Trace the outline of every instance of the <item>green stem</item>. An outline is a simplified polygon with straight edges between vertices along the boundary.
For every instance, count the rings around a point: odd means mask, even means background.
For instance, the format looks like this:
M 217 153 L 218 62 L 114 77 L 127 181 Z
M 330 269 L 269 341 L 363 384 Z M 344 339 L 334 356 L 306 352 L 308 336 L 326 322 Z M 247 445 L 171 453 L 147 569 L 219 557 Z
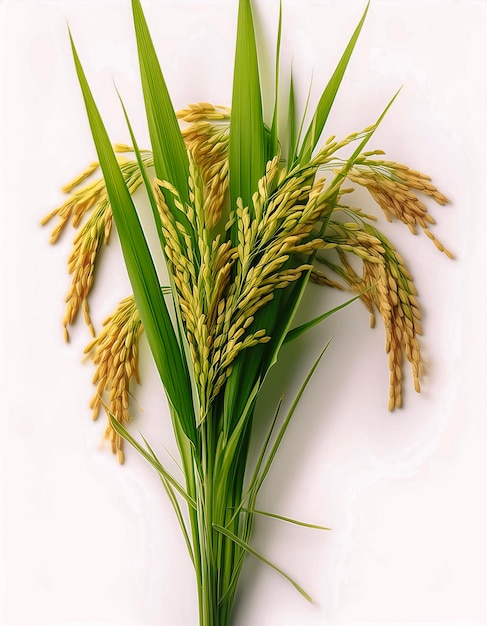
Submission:
M 242 550 L 231 540 L 220 532 L 216 531 L 215 527 L 228 528 L 233 535 L 239 536 L 239 529 L 242 525 L 239 516 L 233 516 L 233 512 L 240 505 L 244 484 L 244 469 L 247 456 L 249 436 L 246 436 L 237 450 L 231 464 L 224 466 L 216 462 L 218 433 L 218 424 L 215 424 L 214 415 L 210 413 L 200 426 L 199 430 L 201 444 L 199 462 L 194 466 L 193 481 L 195 488 L 194 498 L 196 502 L 196 508 L 189 512 L 192 529 L 193 542 L 199 544 L 195 554 L 198 591 L 200 626 L 229 626 L 234 601 L 236 585 L 242 564 Z

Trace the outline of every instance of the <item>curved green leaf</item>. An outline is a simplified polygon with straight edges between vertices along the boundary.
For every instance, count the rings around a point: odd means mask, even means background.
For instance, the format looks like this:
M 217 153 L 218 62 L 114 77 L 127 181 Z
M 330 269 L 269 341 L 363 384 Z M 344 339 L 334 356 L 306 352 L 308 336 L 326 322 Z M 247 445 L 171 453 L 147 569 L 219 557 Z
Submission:
M 229 149 L 230 191 L 231 206 L 235 208 L 237 199 L 241 196 L 244 206 L 251 206 L 252 195 L 257 189 L 259 179 L 264 175 L 266 160 L 265 141 L 260 80 L 252 12 L 250 0 L 240 0 L 239 5 L 236 48 L 233 84 L 232 111 L 230 124 Z
M 195 423 L 191 395 L 191 387 L 188 374 L 167 308 L 153 261 L 132 199 L 127 187 L 99 112 L 95 103 L 70 33 L 72 49 L 76 68 L 88 116 L 90 126 L 116 224 L 127 269 L 133 290 L 135 299 L 154 359 L 169 400 L 180 418 L 182 427 L 186 435 L 193 442 L 195 438 Z
M 308 330 L 317 325 L 329 317 L 336 312 L 344 308 L 360 298 L 360 294 L 356 296 L 320 315 L 311 320 L 296 327 L 290 330 L 286 335 L 284 339 L 284 343 L 290 342 L 297 338 Z
M 331 530 L 330 528 L 305 522 L 284 516 L 268 512 L 255 509 L 248 509 L 243 507 L 241 510 L 248 513 L 252 514 L 256 514 L 293 524 L 312 529 L 323 530 Z
M 308 593 L 293 579 L 282 570 L 249 545 L 236 535 L 227 529 L 217 524 L 213 524 L 213 528 L 227 537 L 237 545 L 257 558 L 276 571 L 288 581 L 304 598 L 312 603 L 312 599 Z
M 188 185 L 189 165 L 186 149 L 176 116 L 154 47 L 141 5 L 140 0 L 132 0 L 132 7 L 139 59 L 140 72 L 149 131 L 154 157 L 154 163 L 157 176 L 162 180 L 167 180 L 177 189 L 183 201 L 188 201 L 189 197 Z

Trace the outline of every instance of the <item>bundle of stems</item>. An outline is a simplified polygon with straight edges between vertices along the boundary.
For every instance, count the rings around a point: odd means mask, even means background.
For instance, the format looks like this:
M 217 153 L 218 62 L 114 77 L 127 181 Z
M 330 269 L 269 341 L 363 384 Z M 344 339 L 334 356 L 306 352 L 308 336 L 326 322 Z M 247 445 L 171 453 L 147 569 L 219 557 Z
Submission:
M 426 176 L 398 163 L 381 159 L 381 150 L 364 150 L 395 97 L 373 125 L 344 139 L 320 138 L 367 13 L 367 6 L 307 126 L 305 111 L 298 122 L 292 78 L 288 89 L 286 125 L 280 126 L 279 87 L 281 12 L 278 24 L 273 108 L 269 117 L 264 115 L 251 4 L 250 0 L 239 0 L 232 108 L 198 103 L 176 113 L 171 102 L 139 0 L 131 0 L 151 149 L 140 150 L 122 102 L 132 145 L 111 145 L 71 38 L 74 59 L 99 160 L 67 186 L 68 200 L 44 219 L 59 218 L 50 240 L 55 242 L 70 219 L 78 230 L 68 267 L 73 277 L 63 324 L 66 332 L 81 309 L 94 338 L 85 351 L 93 357 L 97 388 L 91 404 L 95 419 L 103 406 L 108 416 L 106 435 L 122 463 L 125 439 L 155 468 L 175 510 L 196 573 L 200 626 L 225 626 L 229 621 L 244 557 L 250 553 L 281 573 L 305 598 L 310 598 L 298 583 L 249 545 L 256 513 L 299 522 L 257 509 L 257 497 L 301 396 L 327 347 L 322 349 L 285 416 L 280 416 L 280 398 L 258 454 L 249 455 L 256 405 L 268 373 L 283 347 L 348 303 L 295 327 L 294 317 L 310 280 L 354 292 L 374 315 L 377 310 L 384 321 L 390 372 L 389 409 L 401 406 L 403 359 L 411 363 L 415 388 L 419 392 L 421 315 L 412 278 L 392 243 L 373 224 L 375 218 L 348 204 L 346 179 L 369 190 L 389 220 L 398 218 L 414 232 L 419 226 L 440 250 L 451 256 L 429 229 L 434 220 L 418 195 L 423 194 L 444 205 L 447 201 Z M 144 330 L 166 394 L 185 481 L 178 480 L 166 468 L 145 439 L 137 440 L 127 429 L 131 380 L 138 379 L 138 340 Z M 113 221 L 117 229 L 133 293 L 121 302 L 96 336 L 87 307 L 98 253 L 109 237 Z M 162 286 L 131 194 L 141 185 L 145 187 L 168 271 L 169 285 Z M 83 184 L 100 166 L 103 177 L 95 182 Z M 132 161 L 120 155 L 133 151 Z M 363 266 L 361 275 L 353 258 Z

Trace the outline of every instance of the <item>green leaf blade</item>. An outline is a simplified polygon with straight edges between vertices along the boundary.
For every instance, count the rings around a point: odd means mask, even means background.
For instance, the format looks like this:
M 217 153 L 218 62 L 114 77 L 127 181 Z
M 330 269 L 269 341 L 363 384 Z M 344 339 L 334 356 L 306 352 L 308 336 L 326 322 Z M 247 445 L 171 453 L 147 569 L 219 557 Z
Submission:
M 139 59 L 140 72 L 149 131 L 154 157 L 154 163 L 157 176 L 162 180 L 167 180 L 177 189 L 183 201 L 187 201 L 189 196 L 188 187 L 189 165 L 186 149 L 173 106 L 159 62 L 141 5 L 140 0 L 132 0 L 132 7 Z M 171 207 L 170 193 L 167 199 Z
M 364 23 L 369 8 L 370 0 L 369 0 L 361 19 L 358 24 L 341 58 L 320 99 L 304 139 L 299 154 L 299 161 L 303 164 L 310 160 L 312 153 L 318 142 L 330 112 L 336 96 Z
M 237 198 L 241 197 L 245 206 L 251 206 L 252 194 L 257 190 L 258 180 L 265 174 L 266 154 L 261 92 L 255 36 L 250 0 L 240 0 L 239 8 L 232 101 L 232 112 L 230 124 L 229 151 L 230 188 L 231 207 L 235 207 Z
M 242 507 L 242 511 L 247 513 L 261 515 L 273 519 L 286 522 L 288 523 L 306 528 L 327 531 L 331 530 L 331 528 L 306 522 L 285 516 L 269 512 L 256 509 L 251 510 L 244 507 Z
M 228 538 L 245 551 L 248 552 L 279 573 L 283 577 L 308 601 L 312 604 L 312 599 L 308 593 L 292 578 L 281 569 L 262 555 L 239 537 L 227 529 L 217 524 L 213 524 L 214 529 Z
M 187 492 L 181 484 L 173 477 L 171 473 L 166 470 L 154 453 L 144 438 L 143 439 L 147 447 L 146 451 L 125 428 L 106 407 L 110 423 L 115 432 L 136 449 L 143 458 L 148 461 L 161 477 L 165 481 L 180 494 L 190 507 L 196 509 L 196 502 Z
M 282 0 L 280 0 L 277 37 L 275 59 L 275 84 L 274 105 L 270 136 L 270 150 L 272 158 L 278 153 L 279 149 L 278 126 L 278 115 L 279 109 L 278 105 L 279 97 L 280 58 L 282 31 Z
M 285 344 L 294 340 L 335 313 L 356 301 L 363 294 L 360 294 L 331 309 L 307 322 L 295 327 L 287 332 L 284 339 Z
M 73 56 L 88 116 L 90 126 L 120 239 L 124 258 L 137 305 L 154 359 L 170 403 L 180 416 L 183 429 L 188 438 L 194 440 L 194 417 L 191 400 L 190 382 L 168 311 L 150 252 L 134 205 L 121 171 L 100 114 L 94 100 L 72 38 L 70 33 Z
M 293 73 L 291 68 L 291 71 L 289 88 L 288 111 L 288 156 L 287 158 L 288 168 L 291 168 L 294 162 L 297 149 L 297 140 L 296 117 L 296 108 Z

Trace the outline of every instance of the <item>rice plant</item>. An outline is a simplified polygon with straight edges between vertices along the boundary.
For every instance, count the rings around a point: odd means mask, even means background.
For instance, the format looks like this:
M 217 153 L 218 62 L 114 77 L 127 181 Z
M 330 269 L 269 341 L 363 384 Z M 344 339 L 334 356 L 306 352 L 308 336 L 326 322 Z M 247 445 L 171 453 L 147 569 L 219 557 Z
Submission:
M 341 138 L 321 136 L 367 14 L 368 4 L 308 124 L 306 111 L 298 115 L 292 79 L 287 89 L 285 117 L 279 92 L 281 13 L 279 18 L 273 110 L 264 111 L 254 29 L 250 0 L 239 0 L 236 47 L 231 107 L 199 103 L 174 111 L 139 0 L 131 0 L 151 149 L 140 149 L 122 102 L 132 145 L 111 144 L 72 39 L 72 52 L 99 160 L 65 187 L 67 201 L 45 218 L 44 223 L 57 218 L 50 242 L 55 242 L 69 222 L 78 230 L 67 268 L 72 278 L 63 321 L 65 337 L 80 311 L 93 337 L 85 351 L 93 359 L 95 392 L 90 403 L 95 420 L 102 409 L 107 415 L 106 436 L 121 463 L 124 459 L 124 442 L 129 442 L 156 470 L 175 510 L 195 570 L 201 626 L 224 626 L 229 623 L 242 565 L 249 552 L 280 573 L 309 601 L 309 596 L 299 584 L 250 545 L 255 515 L 280 516 L 257 509 L 257 499 L 300 398 L 327 348 L 321 351 L 287 412 L 282 416 L 280 398 L 257 455 L 249 455 L 256 406 L 268 374 L 279 358 L 281 348 L 358 297 L 370 312 L 372 325 L 378 313 L 384 324 L 390 373 L 389 410 L 401 407 L 403 362 L 409 361 L 416 391 L 420 391 L 421 365 L 421 312 L 413 279 L 397 249 L 375 225 L 375 218 L 347 202 L 352 184 L 368 190 L 388 220 L 401 220 L 413 233 L 419 227 L 442 253 L 452 256 L 430 230 L 434 221 L 424 201 L 448 202 L 427 176 L 399 163 L 383 159 L 383 152 L 367 146 L 396 96 L 369 127 Z M 138 440 L 129 432 L 130 396 L 138 379 L 138 341 L 144 331 L 166 395 L 184 475 L 183 483 L 170 473 L 144 438 Z M 97 333 L 91 323 L 88 302 L 101 248 L 107 243 L 113 226 L 117 229 L 133 293 L 122 300 Z M 300 325 L 294 323 L 295 316 L 309 281 L 352 292 L 348 302 Z M 161 286 L 132 195 L 139 186 L 146 190 L 170 282 Z M 282 517 L 293 523 L 316 526 Z M 90 180 L 100 170 L 101 178 Z

